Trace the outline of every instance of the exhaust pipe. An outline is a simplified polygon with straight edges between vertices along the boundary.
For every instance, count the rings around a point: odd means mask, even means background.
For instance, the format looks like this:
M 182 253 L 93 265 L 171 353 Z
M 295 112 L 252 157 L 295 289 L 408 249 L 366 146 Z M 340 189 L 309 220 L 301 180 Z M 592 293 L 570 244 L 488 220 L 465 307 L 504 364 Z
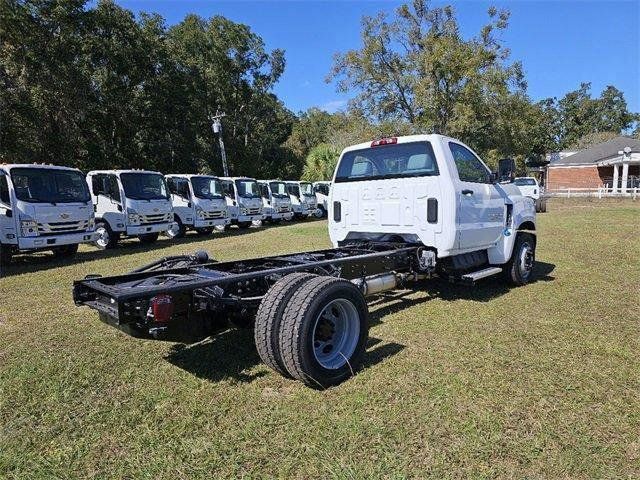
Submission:
M 358 279 L 351 280 L 353 283 L 357 285 L 365 296 L 372 295 L 386 291 L 395 289 L 399 283 L 395 273 L 386 273 L 384 274 L 374 275 Z

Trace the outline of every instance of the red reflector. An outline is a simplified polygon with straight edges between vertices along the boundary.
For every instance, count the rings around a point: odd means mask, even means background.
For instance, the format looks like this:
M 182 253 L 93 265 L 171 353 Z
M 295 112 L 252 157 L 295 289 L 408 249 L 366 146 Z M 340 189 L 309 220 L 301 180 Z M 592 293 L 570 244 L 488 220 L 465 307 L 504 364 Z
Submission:
M 373 147 L 384 145 L 395 144 L 397 143 L 397 137 L 392 137 L 388 138 L 385 138 L 373 141 L 370 146 Z
M 152 298 L 151 303 L 152 311 L 155 323 L 168 323 L 170 320 L 173 313 L 174 307 L 172 298 L 170 295 L 162 294 L 156 296 Z

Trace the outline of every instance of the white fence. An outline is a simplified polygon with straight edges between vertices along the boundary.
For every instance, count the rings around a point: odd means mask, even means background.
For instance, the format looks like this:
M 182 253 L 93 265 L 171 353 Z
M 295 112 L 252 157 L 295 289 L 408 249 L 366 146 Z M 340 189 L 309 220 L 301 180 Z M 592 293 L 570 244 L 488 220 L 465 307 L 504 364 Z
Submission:
M 550 197 L 561 197 L 565 198 L 578 197 L 613 198 L 631 198 L 635 201 L 640 194 L 640 188 L 636 187 L 631 188 L 627 188 L 626 192 L 622 192 L 620 187 L 615 192 L 612 187 L 604 186 L 603 187 L 591 188 L 561 188 L 545 191 L 544 195 Z

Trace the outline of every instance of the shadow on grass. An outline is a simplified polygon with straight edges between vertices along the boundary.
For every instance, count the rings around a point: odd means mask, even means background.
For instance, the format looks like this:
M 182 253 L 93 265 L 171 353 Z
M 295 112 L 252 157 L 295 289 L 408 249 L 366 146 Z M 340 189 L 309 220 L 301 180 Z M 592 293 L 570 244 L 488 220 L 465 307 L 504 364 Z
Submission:
M 383 317 L 425 302 L 438 298 L 446 301 L 469 300 L 481 302 L 487 302 L 504 294 L 517 287 L 509 285 L 499 277 L 483 279 L 474 286 L 469 286 L 451 283 L 443 279 L 437 278 L 419 283 L 417 287 L 409 289 L 382 293 L 368 303 L 370 307 L 381 306 L 370 314 L 370 322 L 372 326 L 380 323 Z M 551 274 L 555 268 L 554 264 L 536 261 L 532 278 L 530 284 L 541 282 L 549 282 L 555 279 Z M 427 292 L 430 296 L 415 298 L 410 297 L 417 291 Z
M 157 242 L 152 244 L 142 244 L 136 238 L 120 240 L 116 248 L 108 250 L 101 250 L 94 248 L 88 251 L 82 251 L 69 258 L 57 258 L 49 251 L 45 250 L 28 254 L 19 254 L 13 257 L 11 263 L 3 269 L 3 276 L 17 276 L 23 274 L 72 265 L 85 262 L 142 253 L 173 246 L 193 246 L 193 249 L 185 249 L 184 254 L 194 253 L 197 249 L 197 243 L 214 240 L 218 238 L 239 237 L 243 235 L 250 234 L 283 226 L 292 225 L 301 222 L 284 222 L 279 224 L 268 223 L 261 226 L 244 229 L 233 227 L 229 230 L 224 232 L 217 232 L 207 235 L 199 235 L 195 233 L 189 232 L 183 238 L 171 240 L 161 236 Z M 317 220 L 301 220 L 305 223 L 310 223 Z M 141 265 L 131 265 L 132 269 Z M 214 254 L 215 259 L 215 252 L 209 252 Z
M 172 364 L 194 375 L 199 378 L 214 382 L 231 379 L 241 382 L 250 382 L 267 374 L 264 370 L 254 373 L 247 373 L 250 369 L 261 363 L 255 347 L 252 330 L 248 329 L 229 329 L 208 338 L 198 343 L 190 345 L 180 344 L 174 345 L 165 359 Z M 362 368 L 369 368 L 398 353 L 406 347 L 397 343 L 390 343 L 382 344 L 383 340 L 371 337 L 367 343 L 367 349 Z

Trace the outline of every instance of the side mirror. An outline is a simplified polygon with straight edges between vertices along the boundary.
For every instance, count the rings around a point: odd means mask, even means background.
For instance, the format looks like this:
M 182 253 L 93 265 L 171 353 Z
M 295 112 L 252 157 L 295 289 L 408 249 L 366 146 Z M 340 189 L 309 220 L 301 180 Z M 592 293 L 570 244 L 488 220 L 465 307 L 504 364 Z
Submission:
M 503 183 L 510 183 L 514 181 L 515 177 L 516 167 L 515 160 L 510 158 L 508 158 L 499 160 L 497 177 L 498 182 Z

